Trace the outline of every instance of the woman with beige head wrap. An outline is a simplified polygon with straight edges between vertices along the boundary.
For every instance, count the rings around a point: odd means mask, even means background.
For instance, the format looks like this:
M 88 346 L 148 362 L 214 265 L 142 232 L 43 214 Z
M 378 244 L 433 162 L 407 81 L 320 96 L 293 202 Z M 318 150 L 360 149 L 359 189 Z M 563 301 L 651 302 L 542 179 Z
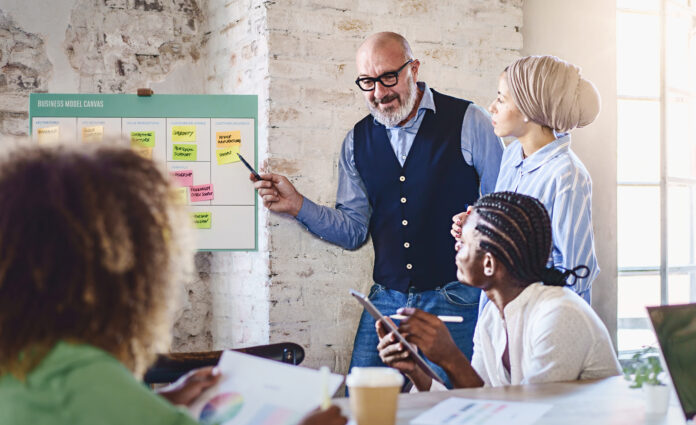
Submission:
M 553 246 L 548 264 L 563 270 L 570 270 L 582 264 L 590 270 L 583 278 L 568 281 L 569 286 L 589 303 L 592 283 L 599 272 L 595 251 L 591 218 L 591 179 L 584 165 L 570 148 L 571 137 L 568 131 L 588 125 L 596 118 L 600 110 L 600 96 L 594 85 L 582 76 L 580 68 L 553 56 L 527 56 L 514 62 L 500 75 L 497 97 L 489 107 L 495 132 L 499 137 L 512 137 L 516 138 L 504 151 L 495 191 L 512 191 L 535 197 L 543 203 L 551 217 Z M 466 213 L 453 216 L 452 235 L 459 238 Z M 482 299 L 481 309 L 487 301 Z

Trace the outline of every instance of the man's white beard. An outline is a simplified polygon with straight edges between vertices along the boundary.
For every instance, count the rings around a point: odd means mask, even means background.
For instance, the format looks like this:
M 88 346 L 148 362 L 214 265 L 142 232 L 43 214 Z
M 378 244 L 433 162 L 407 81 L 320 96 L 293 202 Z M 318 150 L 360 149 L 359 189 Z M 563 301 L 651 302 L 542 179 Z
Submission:
M 392 111 L 381 111 L 378 106 L 369 101 L 367 103 L 371 114 L 372 114 L 376 121 L 387 127 L 394 127 L 407 118 L 414 106 L 418 95 L 418 90 L 416 85 L 413 80 L 412 74 L 409 73 L 408 80 L 407 80 L 409 88 L 408 96 L 405 102 L 401 102 L 400 106 Z

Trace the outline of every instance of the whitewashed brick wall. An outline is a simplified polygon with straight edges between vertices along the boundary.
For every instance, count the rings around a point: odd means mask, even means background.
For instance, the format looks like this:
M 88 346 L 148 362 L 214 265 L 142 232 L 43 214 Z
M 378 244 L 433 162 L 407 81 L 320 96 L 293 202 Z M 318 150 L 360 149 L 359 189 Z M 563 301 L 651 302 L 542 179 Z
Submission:
M 23 37 L 31 54 L 22 55 L 23 72 L 36 74 L 39 89 L 67 92 L 131 92 L 135 87 L 150 85 L 159 93 L 259 94 L 259 159 L 268 161 L 270 170 L 287 175 L 305 195 L 322 205 L 333 206 L 335 200 L 338 154 L 344 135 L 367 111 L 355 84 L 354 51 L 369 33 L 387 30 L 400 32 L 410 40 L 415 56 L 421 60 L 420 78 L 440 91 L 486 104 L 493 98 L 499 73 L 521 50 L 522 0 L 277 0 L 176 0 L 176 6 L 161 0 L 148 0 L 136 3 L 132 0 L 55 0 L 53 12 L 40 0 L 25 0 L 26 5 L 0 6 L 0 53 L 0 66 L 7 65 L 7 48 Z M 189 285 L 188 301 L 175 332 L 176 350 L 198 350 L 255 345 L 286 340 L 301 343 L 307 351 L 306 366 L 330 365 L 335 372 L 346 373 L 360 309 L 348 294 L 349 287 L 364 291 L 371 285 L 372 249 L 370 243 L 356 251 L 346 251 L 317 239 L 293 220 L 259 209 L 259 252 L 201 253 L 195 258 L 200 277 Z M 26 88 L 3 84 L 0 78 L 0 132 L 4 136 L 26 132 Z M 151 22 L 148 37 L 136 33 L 134 22 Z

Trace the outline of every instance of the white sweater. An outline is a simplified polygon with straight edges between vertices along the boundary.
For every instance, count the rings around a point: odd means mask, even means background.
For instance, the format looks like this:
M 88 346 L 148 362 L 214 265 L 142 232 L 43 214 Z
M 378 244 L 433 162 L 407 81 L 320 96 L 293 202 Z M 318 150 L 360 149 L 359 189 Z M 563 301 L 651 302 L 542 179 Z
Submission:
M 487 386 L 513 385 L 603 378 L 620 374 L 620 368 L 607 329 L 589 305 L 570 289 L 534 283 L 528 287 L 504 308 L 504 320 L 496 305 L 491 301 L 485 306 L 479 317 L 474 336 L 474 349 L 471 364 Z M 506 343 L 506 333 L 509 345 L 510 373 L 503 367 L 502 357 Z M 431 390 L 445 389 L 439 383 L 434 382 Z

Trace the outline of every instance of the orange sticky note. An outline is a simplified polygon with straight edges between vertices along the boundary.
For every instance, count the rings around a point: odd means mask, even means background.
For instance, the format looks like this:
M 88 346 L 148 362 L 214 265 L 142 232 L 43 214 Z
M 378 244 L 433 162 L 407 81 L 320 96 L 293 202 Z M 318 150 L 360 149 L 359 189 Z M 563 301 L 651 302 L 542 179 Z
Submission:
M 241 132 L 238 130 L 234 131 L 216 132 L 217 148 L 227 148 L 234 144 L 241 144 Z
M 50 144 L 57 143 L 59 140 L 60 134 L 60 130 L 59 126 L 49 126 L 51 127 L 37 128 L 37 137 L 38 143 L 42 145 L 46 144 Z
M 82 127 L 82 143 L 102 142 L 104 132 L 104 128 L 101 124 L 96 126 L 90 126 Z
M 148 159 L 152 159 L 153 153 L 153 148 L 150 147 L 134 146 L 131 148 L 138 154 L 144 158 Z

